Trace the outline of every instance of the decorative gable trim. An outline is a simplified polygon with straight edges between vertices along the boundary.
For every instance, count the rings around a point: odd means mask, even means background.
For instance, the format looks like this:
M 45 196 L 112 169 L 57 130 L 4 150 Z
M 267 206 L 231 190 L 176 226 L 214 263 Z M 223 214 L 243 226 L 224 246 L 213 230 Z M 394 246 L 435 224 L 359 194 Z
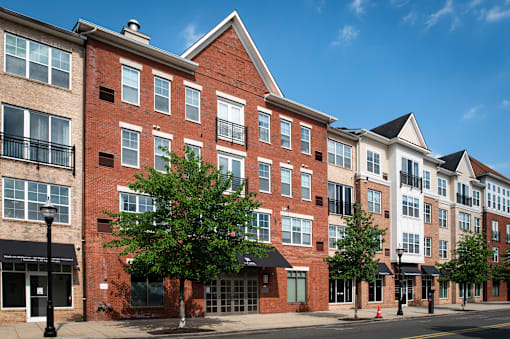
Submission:
M 410 143 L 413 143 L 409 140 L 403 139 L 401 134 L 405 131 L 410 123 L 416 132 L 417 136 L 420 141 L 421 145 L 415 145 L 425 149 L 429 149 L 424 139 L 420 129 L 416 120 L 413 113 L 412 113 L 400 131 L 397 137 L 397 138 L 401 139 Z

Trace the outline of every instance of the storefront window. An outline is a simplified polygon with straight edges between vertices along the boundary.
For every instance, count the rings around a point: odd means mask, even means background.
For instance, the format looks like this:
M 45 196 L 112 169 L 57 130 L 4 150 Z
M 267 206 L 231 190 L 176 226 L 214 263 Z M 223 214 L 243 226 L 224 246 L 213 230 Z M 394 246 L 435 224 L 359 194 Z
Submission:
M 330 278 L 329 283 L 329 303 L 352 303 L 352 285 L 353 285 L 351 280 L 336 280 Z
M 383 298 L 383 279 L 381 276 L 377 276 L 375 280 L 374 281 L 369 283 L 369 302 L 382 302 Z
M 131 305 L 136 307 L 151 306 L 163 306 L 164 302 L 164 293 L 163 278 L 157 277 L 143 277 L 131 276 Z
M 26 306 L 25 285 L 25 273 L 11 272 L 2 272 L 2 308 L 23 308 Z

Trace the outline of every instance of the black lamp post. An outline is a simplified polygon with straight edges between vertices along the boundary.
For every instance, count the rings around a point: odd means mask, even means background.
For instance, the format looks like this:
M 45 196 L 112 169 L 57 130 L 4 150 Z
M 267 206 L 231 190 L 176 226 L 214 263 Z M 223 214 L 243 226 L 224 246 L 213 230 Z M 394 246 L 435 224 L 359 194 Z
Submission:
M 52 249 L 51 230 L 51 226 L 57 213 L 57 208 L 51 204 L 49 197 L 47 201 L 40 209 L 41 213 L 47 225 L 47 287 L 48 291 L 47 292 L 48 296 L 47 301 L 47 310 L 46 314 L 47 320 L 47 324 L 44 333 L 44 337 L 56 337 L 57 335 L 56 330 L 54 326 L 54 313 L 52 295 Z
M 399 277 L 398 290 L 398 308 L 397 315 L 403 315 L 402 306 L 402 284 L 401 265 L 401 259 L 403 252 L 404 254 L 404 249 L 400 247 L 396 249 L 396 250 L 398 257 L 398 273 Z

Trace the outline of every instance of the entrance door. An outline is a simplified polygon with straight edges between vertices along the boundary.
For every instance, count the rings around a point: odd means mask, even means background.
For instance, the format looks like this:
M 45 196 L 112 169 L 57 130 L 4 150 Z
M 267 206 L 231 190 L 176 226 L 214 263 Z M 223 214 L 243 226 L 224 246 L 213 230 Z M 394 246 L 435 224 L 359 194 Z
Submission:
M 27 293 L 27 302 L 28 308 L 27 317 L 27 321 L 46 321 L 47 294 L 47 275 L 36 275 L 28 274 L 28 287 L 29 293 Z
M 211 314 L 253 313 L 258 313 L 258 281 L 257 276 L 249 276 L 243 277 L 241 273 L 240 276 L 228 277 L 224 276 L 215 281 L 211 282 L 205 286 L 206 306 L 206 313 Z

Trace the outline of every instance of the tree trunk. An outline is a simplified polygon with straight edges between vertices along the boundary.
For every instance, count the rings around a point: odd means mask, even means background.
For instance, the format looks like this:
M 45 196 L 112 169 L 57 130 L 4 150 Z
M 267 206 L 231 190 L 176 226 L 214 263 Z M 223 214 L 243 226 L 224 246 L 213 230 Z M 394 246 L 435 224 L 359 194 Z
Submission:
M 464 311 L 467 303 L 467 292 L 468 294 L 467 287 L 467 283 L 464 283 L 464 304 L 463 309 Z
M 356 279 L 355 284 L 355 293 L 354 310 L 354 319 L 358 320 L 358 299 L 359 289 L 358 282 Z
M 184 278 L 180 278 L 179 297 L 179 316 L 180 320 L 178 328 L 184 328 L 186 324 L 185 313 L 185 301 L 184 294 L 185 280 Z

